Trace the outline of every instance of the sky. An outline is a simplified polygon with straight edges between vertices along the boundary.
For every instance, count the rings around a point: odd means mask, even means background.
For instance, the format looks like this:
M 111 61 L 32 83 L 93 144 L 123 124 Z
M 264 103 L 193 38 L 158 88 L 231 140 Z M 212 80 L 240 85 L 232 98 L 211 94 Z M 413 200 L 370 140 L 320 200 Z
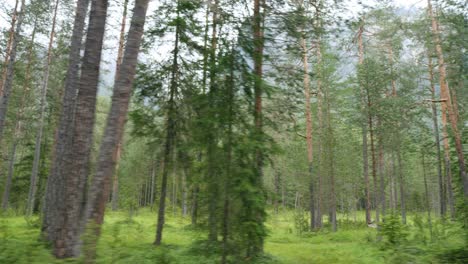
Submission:
M 119 3 L 122 1 L 109 1 L 110 4 L 108 14 L 111 14 L 107 20 L 107 26 L 103 54 L 103 62 L 101 65 L 101 82 L 100 95 L 109 95 L 115 72 L 115 61 L 117 56 L 118 38 L 120 27 L 120 23 L 122 11 L 122 7 Z M 14 6 L 16 0 L 0 0 L 0 29 L 4 30 L 9 27 L 10 22 L 5 10 L 11 10 Z M 411 9 L 420 8 L 424 8 L 427 4 L 427 0 L 394 0 L 393 3 L 398 7 L 404 8 L 409 13 Z M 360 9 L 359 1 L 372 7 L 376 0 L 346 0 L 345 5 L 349 11 L 347 15 L 351 17 L 356 16 L 356 15 Z M 149 15 L 153 13 L 159 0 L 151 0 L 148 12 Z M 43 34 L 37 38 L 40 43 L 47 43 L 48 39 L 47 35 Z M 59 15 L 58 27 L 64 19 L 65 15 Z M 163 54 L 168 54 L 163 47 L 162 46 Z M 127 23 L 130 21 L 127 18 Z

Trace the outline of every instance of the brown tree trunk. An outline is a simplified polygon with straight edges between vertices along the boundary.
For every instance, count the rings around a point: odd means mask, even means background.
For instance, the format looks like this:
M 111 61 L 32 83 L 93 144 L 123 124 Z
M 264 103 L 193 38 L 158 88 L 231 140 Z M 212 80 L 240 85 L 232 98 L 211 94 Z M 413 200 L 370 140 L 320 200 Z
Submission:
M 218 204 L 219 194 L 218 190 L 220 187 L 216 178 L 216 171 L 215 167 L 216 159 L 216 143 L 214 136 L 211 131 L 215 129 L 214 127 L 210 127 L 210 131 L 208 134 L 207 159 L 208 165 L 208 191 L 209 195 L 208 208 L 209 212 L 208 219 L 209 228 L 208 229 L 208 240 L 211 242 L 216 242 L 218 237 Z M 215 0 L 212 7 L 212 30 L 211 43 L 209 68 L 210 78 L 209 101 L 212 105 L 217 92 L 216 89 L 216 55 L 218 40 L 217 33 L 219 1 Z M 210 108 L 211 112 L 210 114 L 211 118 L 216 118 L 213 114 L 216 110 Z
M 120 67 L 122 63 L 124 46 L 125 40 L 125 34 L 126 24 L 128 0 L 124 0 L 123 7 L 123 12 L 122 16 L 120 34 L 119 39 L 118 54 L 116 62 L 116 71 L 115 75 L 114 82 L 116 82 L 118 78 L 118 74 L 120 71 Z M 112 209 L 113 211 L 117 210 L 118 200 L 118 177 L 119 163 L 121 152 L 122 142 L 118 142 L 118 147 L 116 151 L 116 160 L 115 171 L 113 176 L 112 193 Z
M 423 151 L 421 156 L 422 160 L 423 177 L 424 181 L 425 193 L 426 207 L 428 218 L 428 222 L 430 234 L 431 241 L 433 236 L 432 224 L 431 213 L 431 209 L 430 205 L 428 188 L 426 172 L 425 158 L 424 151 Z
M 363 146 L 362 144 L 363 152 L 363 170 L 365 185 L 366 207 L 366 223 L 372 223 L 371 216 L 371 206 L 370 189 L 368 167 L 368 157 L 367 134 L 367 121 L 365 117 L 367 110 L 366 112 L 365 94 L 363 85 L 360 80 L 360 92 L 361 96 L 362 104 L 361 108 L 363 117 L 362 124 L 362 136 Z M 364 25 L 362 24 L 359 29 L 358 35 L 359 57 L 359 66 L 362 67 L 364 60 L 364 49 L 362 36 L 364 29 Z M 365 23 L 362 20 L 361 23 Z
M 100 234 L 100 230 L 104 217 L 106 201 L 109 194 L 111 179 L 115 172 L 117 148 L 123 137 L 124 127 L 130 99 L 133 81 L 135 75 L 139 52 L 146 16 L 149 0 L 136 0 L 124 55 L 121 66 L 117 75 L 117 79 L 114 86 L 114 90 L 111 107 L 107 121 L 106 127 L 100 149 L 97 166 L 96 173 L 92 180 L 88 195 L 88 202 L 86 208 L 86 218 L 91 224 L 92 231 L 96 235 L 95 240 L 89 241 L 92 247 L 87 247 L 86 254 L 86 260 L 94 260 L 97 240 Z
M 431 103 L 434 134 L 435 142 L 437 158 L 437 164 L 436 162 L 437 168 L 439 188 L 439 194 L 440 214 L 442 217 L 445 216 L 446 210 L 446 204 L 445 185 L 442 172 L 442 166 L 441 161 L 442 161 L 440 145 L 440 141 L 439 128 L 437 114 L 437 108 L 435 102 L 434 102 L 436 98 L 435 95 L 434 74 L 433 71 L 432 59 L 429 54 L 428 59 L 429 76 L 430 82 L 430 86 L 432 105 Z
M 453 134 L 455 142 L 455 146 L 457 154 L 459 166 L 460 176 L 463 186 L 463 192 L 466 200 L 468 197 L 468 177 L 466 171 L 466 166 L 464 158 L 462 139 L 461 133 L 458 128 L 458 122 L 456 114 L 452 102 L 450 90 L 446 78 L 446 71 L 444 58 L 439 33 L 438 22 L 435 16 L 434 16 L 430 0 L 428 0 L 428 12 L 431 19 L 431 23 L 434 40 L 438 59 L 439 73 L 439 78 L 441 94 L 442 100 L 444 100 L 443 104 L 446 105 L 447 111 Z
M 301 35 L 302 63 L 303 63 L 303 81 L 305 100 L 306 131 L 307 156 L 308 166 L 309 180 L 310 202 L 310 229 L 312 230 L 316 229 L 316 221 L 315 200 L 315 196 L 313 172 L 313 153 L 312 130 L 312 117 L 310 99 L 311 101 L 310 84 L 310 79 L 308 65 L 308 50 L 307 45 L 305 39 L 305 35 L 303 32 Z
M 54 40 L 58 6 L 59 6 L 59 0 L 56 0 L 53 15 L 50 35 L 46 60 L 45 64 L 43 81 L 41 89 L 40 113 L 39 122 L 39 126 L 36 138 L 34 156 L 32 169 L 30 181 L 30 192 L 28 196 L 28 207 L 27 214 L 30 215 L 34 206 L 37 187 L 37 181 L 39 170 L 39 164 L 41 156 L 41 151 L 42 141 L 44 126 L 44 120 L 46 113 L 46 100 L 50 69 L 50 66 L 52 58 L 52 52 Z
M 42 228 L 43 234 L 47 240 L 51 242 L 55 241 L 61 235 L 63 240 L 64 233 L 60 234 L 65 224 L 67 204 L 63 202 L 67 200 L 67 193 L 66 189 L 69 169 L 72 161 L 72 135 L 76 96 L 78 89 L 80 58 L 81 47 L 84 31 L 84 25 L 89 3 L 89 0 L 78 0 L 76 8 L 76 14 L 74 20 L 73 31 L 71 39 L 70 50 L 63 97 L 62 102 L 62 111 L 58 127 L 51 171 L 47 181 Z
M 379 148 L 378 149 L 378 166 L 379 170 L 380 196 L 380 204 L 382 216 L 382 218 L 384 218 L 386 213 L 386 201 L 385 184 L 384 155 L 384 151 L 383 140 L 382 135 L 379 135 L 378 140 L 378 144 Z
M 11 52 L 13 39 L 15 35 L 15 25 L 17 20 L 19 0 L 16 0 L 12 15 L 11 24 L 10 29 L 8 35 L 8 39 L 5 51 L 5 57 L 3 65 L 2 75 L 0 81 L 0 97 L 2 97 L 3 93 L 3 85 L 5 81 L 7 74 L 7 67 L 9 60 L 10 54 Z
M 83 228 L 82 223 L 85 218 L 83 205 L 84 199 L 85 186 L 87 182 L 90 164 L 90 158 L 93 139 L 93 134 L 97 93 L 99 79 L 100 65 L 107 12 L 108 0 L 92 0 L 88 30 L 85 47 L 85 51 L 81 68 L 81 74 L 76 102 L 74 121 L 76 125 L 73 128 L 72 138 L 73 142 L 72 147 L 73 151 L 70 156 L 71 162 L 68 172 L 62 172 L 67 174 L 66 178 L 65 213 L 65 220 L 59 234 L 55 239 L 53 247 L 55 256 L 61 258 L 65 257 L 78 256 L 80 242 L 79 236 Z
M 2 93 L 0 97 L 0 144 L 2 140 L 5 122 L 11 91 L 13 87 L 13 83 L 15 66 L 17 53 L 17 47 L 21 37 L 22 25 L 24 19 L 25 9 L 25 0 L 21 0 L 21 6 L 19 12 L 16 13 L 17 21 L 16 28 L 11 41 L 11 48 L 9 54 L 9 58 L 6 70 L 5 82 L 4 80 L 3 84 L 3 88 Z
M 15 128 L 13 136 L 13 141 L 12 152 L 10 158 L 9 172 L 8 173 L 7 182 L 11 183 L 11 179 L 13 175 L 14 169 L 14 165 L 17 145 L 18 145 L 21 138 L 22 130 L 22 123 L 23 115 L 25 110 L 26 96 L 29 95 L 29 90 L 31 86 L 31 69 L 33 57 L 33 53 L 35 44 L 35 38 L 37 27 L 37 17 L 35 17 L 33 29 L 31 36 L 31 43 L 28 49 L 28 60 L 26 68 L 25 77 L 24 83 L 22 89 L 22 95 L 20 101 L 19 109 L 16 114 L 15 122 Z M 32 213 L 33 205 L 30 201 L 28 196 L 28 206 L 32 207 L 27 207 L 26 214 L 28 216 Z M 10 188 L 11 185 L 6 185 L 4 189 Z M 7 201 L 10 198 L 6 198 Z M 28 209 L 31 208 L 31 211 Z
M 401 209 L 402 219 L 403 224 L 406 224 L 406 207 L 405 190 L 404 186 L 405 186 L 403 174 L 403 167 L 400 150 L 399 148 L 397 151 L 398 169 L 400 193 L 400 205 Z M 401 146 L 397 147 L 400 148 L 400 147 Z
M 444 158 L 446 185 L 446 190 L 448 205 L 450 212 L 451 218 L 454 218 L 455 213 L 454 198 L 452 183 L 452 178 L 451 165 L 450 154 L 449 135 L 447 129 L 447 108 L 446 104 L 442 103 L 441 107 L 441 111 L 442 119 L 441 117 L 442 128 L 442 132 L 444 151 Z
M 330 178 L 330 218 L 332 226 L 332 231 L 335 232 L 337 231 L 337 215 L 336 217 L 337 206 L 335 188 L 335 168 L 334 145 L 335 147 L 333 131 L 331 121 L 331 111 L 330 96 L 328 88 L 324 91 L 326 91 L 325 97 L 327 105 L 327 127 L 328 125 L 327 133 L 327 137 L 329 137 L 328 152 L 330 156 L 329 158 Z
M 176 112 L 175 105 L 175 97 L 178 87 L 178 70 L 179 42 L 180 26 L 177 22 L 175 34 L 175 40 L 173 54 L 173 60 L 171 73 L 170 96 L 168 103 L 167 123 L 165 143 L 164 147 L 162 175 L 161 190 L 159 204 L 157 224 L 156 235 L 154 245 L 161 245 L 162 239 L 163 229 L 165 221 L 165 213 L 167 189 L 167 180 L 170 168 L 173 166 L 173 154 L 176 136 L 175 121 L 175 116 Z M 179 0 L 177 1 L 177 16 L 179 19 Z
M 374 127 L 372 115 L 370 112 L 371 106 L 372 103 L 370 97 L 368 89 L 367 91 L 366 90 L 367 94 L 368 116 L 368 120 L 370 137 L 371 149 L 372 172 L 373 183 L 374 187 L 373 193 L 374 193 L 372 200 L 373 205 L 375 212 L 376 217 L 375 220 L 378 224 L 379 220 L 378 190 L 377 171 L 375 150 L 374 137 L 374 130 L 373 125 Z

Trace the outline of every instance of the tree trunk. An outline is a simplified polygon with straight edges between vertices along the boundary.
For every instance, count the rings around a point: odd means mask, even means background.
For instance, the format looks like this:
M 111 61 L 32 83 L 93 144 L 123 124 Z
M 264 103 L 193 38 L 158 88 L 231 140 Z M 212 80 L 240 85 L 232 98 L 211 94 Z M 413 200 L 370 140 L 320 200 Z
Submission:
M 14 167 L 16 156 L 16 152 L 18 144 L 17 140 L 16 142 L 13 143 L 13 144 L 10 156 L 10 159 L 8 169 L 8 173 L 6 182 L 4 186 L 4 190 L 2 198 L 2 210 L 4 211 L 8 209 L 9 204 L 9 200 L 13 175 L 14 173 Z
M 325 89 L 326 92 L 325 97 L 327 105 L 327 127 L 328 125 L 327 137 L 329 137 L 328 151 L 330 156 L 329 158 L 330 178 L 330 218 L 332 226 L 332 231 L 335 232 L 337 231 L 337 220 L 336 211 L 337 211 L 335 187 L 335 172 L 334 167 L 335 169 L 334 154 L 334 138 L 333 131 L 331 123 L 331 109 L 329 89 Z
M 379 151 L 378 149 L 379 162 L 378 165 L 379 169 L 379 173 L 380 193 L 380 204 L 382 216 L 382 218 L 384 218 L 386 213 L 386 200 L 385 185 L 384 156 L 384 152 L 383 139 L 381 135 L 379 135 L 378 140 Z
M 464 158 L 462 139 L 461 133 L 458 128 L 458 122 L 456 114 L 453 106 L 449 87 L 446 78 L 446 71 L 444 58 L 439 33 L 438 22 L 433 13 L 431 2 L 432 1 L 428 0 L 428 12 L 431 19 L 431 23 L 434 40 L 438 59 L 439 73 L 439 78 L 441 94 L 441 99 L 446 100 L 442 103 L 446 106 L 448 115 L 455 141 L 455 146 L 457 154 L 459 166 L 460 176 L 463 186 L 463 192 L 466 200 L 468 198 L 468 177 L 466 171 L 466 166 Z
M 50 66 L 52 58 L 52 52 L 55 34 L 56 20 L 57 16 L 57 12 L 59 4 L 59 0 L 56 0 L 53 13 L 52 23 L 48 47 L 47 55 L 45 64 L 43 81 L 41 89 L 40 113 L 39 120 L 39 126 L 38 131 L 36 135 L 35 147 L 32 170 L 31 174 L 30 183 L 30 192 L 28 196 L 28 209 L 27 214 L 31 215 L 35 199 L 37 187 L 37 181 L 39 170 L 39 164 L 41 156 L 41 151 L 42 141 L 44 126 L 44 120 L 46 113 L 46 107 L 47 103 L 46 100 L 50 69 Z
M 25 0 L 21 0 L 21 6 L 19 11 L 16 16 L 17 18 L 16 30 L 15 30 L 11 44 L 11 49 L 9 55 L 9 59 L 6 70 L 6 75 L 1 96 L 0 97 L 0 144 L 2 140 L 5 122 L 11 91 L 13 87 L 13 83 L 15 66 L 17 53 L 17 47 L 21 37 L 22 24 L 24 19 L 25 9 Z
M 154 245 L 161 245 L 163 229 L 165 220 L 165 212 L 167 188 L 167 180 L 169 171 L 173 164 L 173 150 L 175 143 L 176 134 L 175 121 L 176 108 L 175 103 L 175 97 L 178 87 L 178 72 L 179 64 L 178 66 L 180 27 L 179 22 L 177 22 L 176 26 L 172 68 L 170 88 L 170 97 L 168 103 L 167 123 L 165 145 L 164 147 L 162 176 L 161 189 L 159 204 L 157 224 L 156 235 Z M 180 0 L 177 1 L 177 18 L 179 18 L 179 8 Z
M 60 234 L 65 225 L 67 205 L 64 201 L 67 201 L 67 193 L 66 189 L 69 169 L 72 161 L 72 140 L 73 126 L 76 96 L 78 89 L 80 58 L 81 46 L 84 33 L 85 20 L 89 4 L 89 0 L 78 0 L 76 8 L 76 14 L 74 20 L 73 31 L 71 39 L 70 50 L 63 97 L 62 102 L 62 110 L 56 138 L 55 147 L 51 171 L 47 181 L 44 208 L 44 214 L 42 226 L 43 235 L 51 242 L 55 241 L 60 235 L 63 239 L 64 233 Z M 74 255 L 69 252 L 70 256 Z
M 432 102 L 431 106 L 432 110 L 433 128 L 436 149 L 437 159 L 436 165 L 437 165 L 438 180 L 439 186 L 439 194 L 440 214 L 442 217 L 445 216 L 446 210 L 446 201 L 445 190 L 444 185 L 445 187 L 442 171 L 442 166 L 441 161 L 442 161 L 440 145 L 439 127 L 438 123 L 437 112 L 437 108 L 435 102 L 434 103 L 435 97 L 435 90 L 433 69 L 432 60 L 431 56 L 429 54 L 428 59 L 428 63 L 430 84 L 431 98 Z
M 361 109 L 363 117 L 362 124 L 362 137 L 363 145 L 362 143 L 363 153 L 363 171 L 365 184 L 366 208 L 366 223 L 370 223 L 372 222 L 371 218 L 370 205 L 371 207 L 370 189 L 368 167 L 368 157 L 367 134 L 367 121 L 365 117 L 366 113 L 365 94 L 363 85 L 360 80 L 360 91 L 362 103 Z M 358 35 L 359 57 L 359 66 L 362 66 L 364 61 L 364 48 L 363 43 L 362 36 L 364 29 L 364 24 L 363 26 L 364 21 L 361 21 L 362 24 L 359 29 Z
M 11 52 L 13 39 L 15 35 L 15 25 L 17 20 L 18 10 L 19 0 L 16 0 L 15 3 L 12 16 L 10 29 L 8 35 L 8 39 L 5 51 L 5 57 L 3 65 L 2 75 L 0 81 L 0 97 L 2 97 L 3 93 L 3 85 L 5 81 L 7 74 L 7 67 L 9 60 L 10 54 Z
M 400 149 L 398 149 L 397 152 L 398 167 L 399 171 L 398 173 L 399 177 L 400 195 L 400 204 L 401 208 L 402 220 L 403 224 L 406 224 L 406 202 L 404 188 L 403 166 L 403 164 L 402 163 Z
M 312 121 L 311 106 L 310 102 L 311 98 L 310 89 L 310 79 L 308 65 L 308 50 L 307 45 L 305 39 L 305 34 L 301 32 L 301 47 L 302 51 L 303 75 L 303 80 L 305 100 L 306 131 L 307 156 L 309 177 L 310 202 L 310 229 L 312 230 L 316 229 L 316 225 L 315 204 L 315 192 L 314 188 L 313 167 L 313 153 L 312 130 Z
M 122 16 L 120 33 L 119 40 L 118 53 L 116 63 L 116 71 L 115 75 L 114 82 L 116 82 L 118 78 L 118 74 L 120 71 L 120 67 L 122 63 L 124 46 L 125 40 L 125 34 L 126 24 L 128 0 L 124 0 L 123 7 L 123 12 Z M 118 147 L 116 151 L 116 160 L 115 171 L 113 176 L 112 193 L 112 211 L 116 211 L 118 207 L 118 183 L 119 183 L 118 179 L 119 163 L 121 152 L 122 142 L 118 142 Z
M 223 189 L 224 189 L 223 221 L 222 228 L 222 238 L 223 248 L 221 264 L 227 264 L 228 246 L 229 227 L 229 223 L 230 189 L 230 181 L 232 177 L 232 173 L 231 169 L 232 165 L 232 146 L 233 144 L 232 139 L 234 115 L 233 107 L 234 101 L 234 53 L 233 55 L 234 49 L 231 50 L 230 67 L 230 73 L 227 79 L 227 88 L 228 100 L 227 105 L 228 109 L 227 132 L 227 144 L 225 152 L 226 156 L 226 169 Z
M 215 164 L 216 162 L 216 145 L 217 143 L 212 131 L 217 129 L 211 124 L 209 133 L 207 133 L 208 137 L 207 155 L 208 169 L 208 191 L 209 195 L 208 208 L 209 213 L 208 218 L 208 240 L 211 242 L 216 242 L 218 237 L 218 205 L 219 193 L 218 191 L 220 187 L 217 181 Z M 215 0 L 212 7 L 212 29 L 209 70 L 210 78 L 209 103 L 211 104 L 215 102 L 216 90 L 216 55 L 218 40 L 217 33 L 219 1 Z M 218 109 L 214 108 L 210 109 L 210 117 L 214 119 L 216 118 L 214 114 Z
M 424 151 L 422 153 L 421 159 L 422 157 L 422 163 L 423 175 L 425 191 L 426 208 L 428 217 L 428 222 L 430 234 L 431 241 L 433 236 L 432 224 L 431 213 L 431 209 L 430 205 L 428 188 L 426 172 L 425 158 Z
M 31 86 L 31 69 L 33 57 L 33 54 L 35 43 L 34 44 L 37 27 L 37 15 L 34 21 L 33 31 L 31 35 L 31 43 L 28 49 L 28 61 L 26 69 L 25 78 L 22 91 L 22 95 L 20 103 L 19 110 L 16 114 L 16 118 L 15 131 L 13 137 L 13 145 L 18 144 L 20 140 L 22 132 L 22 123 L 23 115 L 25 110 L 26 96 L 29 95 L 29 91 Z M 26 216 L 30 216 L 34 208 L 34 204 L 29 195 L 28 200 L 26 212 Z M 14 164 L 10 166 L 13 171 Z M 13 154 L 10 161 L 14 160 Z M 12 149 L 16 148 L 14 145 Z M 31 194 L 31 188 L 30 191 Z
M 93 134 L 95 115 L 96 100 L 99 80 L 99 74 L 103 40 L 107 14 L 108 0 L 93 0 L 91 7 L 90 17 L 81 72 L 74 119 L 75 125 L 73 128 L 72 138 L 73 142 L 72 147 L 73 151 L 70 156 L 71 162 L 68 172 L 61 172 L 67 174 L 66 179 L 66 198 L 65 220 L 60 233 L 54 242 L 54 254 L 59 258 L 75 256 L 79 256 L 79 236 L 83 228 L 82 223 L 85 218 L 84 211 L 84 193 L 89 171 L 91 150 L 93 141 Z
M 87 247 L 86 255 L 86 259 L 94 262 L 97 239 L 100 234 L 100 230 L 104 217 L 106 198 L 109 194 L 111 178 L 115 171 L 118 145 L 122 140 L 127 112 L 131 95 L 132 86 L 137 66 L 139 50 L 143 32 L 149 0 L 136 0 L 124 55 L 121 66 L 117 75 L 117 79 L 114 86 L 114 90 L 110 112 L 108 117 L 103 139 L 100 149 L 97 166 L 96 173 L 92 180 L 88 195 L 88 202 L 86 208 L 86 218 L 91 224 L 96 240 L 90 242 L 91 248 Z

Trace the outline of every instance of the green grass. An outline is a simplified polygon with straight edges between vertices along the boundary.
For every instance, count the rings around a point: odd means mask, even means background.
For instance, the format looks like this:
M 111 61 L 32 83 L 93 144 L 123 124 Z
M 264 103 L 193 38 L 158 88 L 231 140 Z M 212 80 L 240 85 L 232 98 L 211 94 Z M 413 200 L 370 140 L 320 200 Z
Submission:
M 411 216 L 407 229 L 408 239 L 400 245 L 390 245 L 384 238 L 380 239 L 376 230 L 369 228 L 362 224 L 363 213 L 357 216 L 358 222 L 353 222 L 353 217 L 340 217 L 339 231 L 335 233 L 329 231 L 327 227 L 319 232 L 304 232 L 300 234 L 294 224 L 296 219 L 294 212 L 284 212 L 279 215 L 270 217 L 267 224 L 269 235 L 265 244 L 265 252 L 269 257 L 260 263 L 290 263 L 294 264 L 325 263 L 400 263 L 467 263 L 467 251 L 463 249 L 463 229 L 459 225 L 452 223 L 446 224 L 436 221 L 434 229 L 435 238 L 431 241 L 424 221 L 422 227 L 417 227 Z M 220 263 L 219 255 L 211 254 L 201 242 L 207 236 L 204 232 L 191 227 L 189 218 L 175 217 L 169 212 L 163 236 L 164 245 L 157 248 L 152 245 L 155 233 L 156 213 L 144 208 L 128 222 L 128 214 L 124 212 L 107 212 L 102 235 L 98 247 L 98 263 L 160 263 L 201 264 Z M 80 263 L 80 260 L 57 261 L 50 255 L 49 250 L 39 240 L 39 220 L 34 218 L 28 220 L 20 216 L 3 216 L 0 220 L 0 263 Z M 245 263 L 243 259 L 231 259 L 231 263 Z

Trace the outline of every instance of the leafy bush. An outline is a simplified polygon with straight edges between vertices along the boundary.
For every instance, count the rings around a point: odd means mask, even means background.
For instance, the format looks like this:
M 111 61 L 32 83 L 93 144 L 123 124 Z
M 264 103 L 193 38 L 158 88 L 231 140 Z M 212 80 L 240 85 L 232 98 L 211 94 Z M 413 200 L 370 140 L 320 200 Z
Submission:
M 398 215 L 393 213 L 385 217 L 380 225 L 379 234 L 383 236 L 390 245 L 394 246 L 399 245 L 406 240 L 408 235 L 407 228 L 402 224 Z

